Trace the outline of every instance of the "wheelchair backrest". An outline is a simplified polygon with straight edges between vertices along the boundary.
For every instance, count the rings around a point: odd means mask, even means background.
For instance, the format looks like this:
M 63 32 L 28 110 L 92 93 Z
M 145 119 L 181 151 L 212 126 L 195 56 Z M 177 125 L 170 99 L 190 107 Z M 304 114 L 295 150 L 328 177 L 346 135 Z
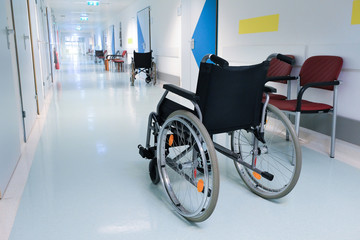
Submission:
M 141 68 L 151 68 L 152 60 L 152 51 L 145 53 L 138 53 L 134 51 L 134 61 L 135 67 L 136 69 Z
M 246 129 L 252 126 L 257 126 L 261 121 L 262 100 L 263 88 L 266 82 L 266 78 L 269 62 L 265 61 L 258 65 L 236 67 L 230 66 L 221 67 L 217 65 L 209 63 L 201 63 L 199 73 L 196 93 L 200 98 L 199 104 L 203 118 L 203 123 L 210 134 L 222 133 L 239 129 Z
M 95 55 L 96 57 L 100 57 L 104 56 L 104 52 L 101 50 L 95 50 Z

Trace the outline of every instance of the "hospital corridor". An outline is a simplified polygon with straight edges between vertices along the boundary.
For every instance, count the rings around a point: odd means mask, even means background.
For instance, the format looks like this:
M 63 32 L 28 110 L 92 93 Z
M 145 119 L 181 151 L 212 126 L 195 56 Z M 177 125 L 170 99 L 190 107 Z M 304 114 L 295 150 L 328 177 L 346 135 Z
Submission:
M 360 211 L 360 113 L 358 96 L 360 72 L 358 33 L 360 26 L 360 0 L 330 1 L 322 12 L 322 4 L 307 0 L 297 3 L 281 0 L 270 3 L 264 0 L 257 2 L 228 0 L 101 0 L 97 1 L 15 0 L 0 0 L 0 49 L 2 58 L 1 69 L 0 172 L 0 240 L 51 240 L 172 239 L 319 240 L 358 240 L 360 233 L 358 218 Z M 302 22 L 306 16 L 311 23 Z

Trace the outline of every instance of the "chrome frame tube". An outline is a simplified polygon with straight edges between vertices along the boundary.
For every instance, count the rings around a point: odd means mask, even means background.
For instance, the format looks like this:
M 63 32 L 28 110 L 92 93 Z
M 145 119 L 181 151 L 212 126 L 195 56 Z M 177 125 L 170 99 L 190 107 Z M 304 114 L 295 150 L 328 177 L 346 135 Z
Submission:
M 156 118 L 156 114 L 155 112 L 151 112 L 148 118 L 148 124 L 146 140 L 146 148 L 150 148 L 151 147 L 150 144 L 151 131 L 154 131 L 154 138 L 158 134 L 160 127 Z M 152 120 L 154 120 L 154 126 L 152 126 Z
M 291 91 L 292 81 L 290 80 L 288 81 L 287 82 L 287 99 L 290 100 L 291 98 Z
M 333 97 L 333 109 L 332 126 L 331 139 L 330 156 L 332 158 L 334 158 L 335 154 L 335 148 L 336 132 L 336 128 L 337 112 L 337 108 L 338 90 L 338 86 L 334 86 Z
M 266 109 L 268 105 L 270 98 L 268 93 L 265 93 L 265 98 L 266 96 L 265 102 L 263 106 L 261 120 L 261 125 L 260 132 L 263 133 L 264 131 L 265 118 L 266 114 Z
M 299 137 L 299 132 L 300 122 L 300 118 L 301 112 L 296 112 L 295 115 L 295 131 L 297 136 Z

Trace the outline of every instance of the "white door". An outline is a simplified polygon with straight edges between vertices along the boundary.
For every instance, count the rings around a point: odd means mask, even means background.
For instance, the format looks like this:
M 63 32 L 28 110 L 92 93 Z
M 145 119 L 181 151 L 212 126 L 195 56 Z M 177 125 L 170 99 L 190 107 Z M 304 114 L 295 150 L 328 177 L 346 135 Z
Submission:
M 48 46 L 48 52 L 49 50 L 48 59 L 48 64 L 50 71 L 50 80 L 52 84 L 54 79 L 53 73 L 54 75 L 54 65 L 55 67 L 54 61 L 54 57 L 53 53 L 54 53 L 53 49 L 55 48 L 54 41 L 53 30 L 53 26 L 51 18 L 51 10 L 48 8 L 46 8 L 46 12 L 47 32 L 47 39 L 49 43 Z
M 16 94 L 16 77 L 13 71 L 16 67 L 12 66 L 12 53 L 15 49 L 13 28 L 11 21 L 10 2 L 7 0 L 0 0 L 0 55 L 2 59 L 0 66 L 1 79 L 0 92 L 0 108 L 1 110 L 0 125 L 0 198 L 2 197 L 19 158 L 20 154 L 20 143 L 19 134 L 20 116 L 19 95 Z
M 182 36 L 181 53 L 181 86 L 194 92 L 196 88 L 200 62 L 203 56 L 207 54 L 217 54 L 217 0 L 182 0 L 182 28 L 181 32 Z
M 27 0 L 12 0 L 12 6 L 14 18 L 14 24 L 16 41 L 17 57 L 18 61 L 21 95 L 23 112 L 24 124 L 24 137 L 25 141 L 26 141 L 35 122 L 37 114 L 37 106 L 35 85 L 32 55 L 32 51 L 30 38 L 29 21 L 28 15 Z
M 151 46 L 150 17 L 150 8 L 148 7 L 137 13 L 137 23 L 138 43 L 138 52 L 142 53 L 151 51 Z

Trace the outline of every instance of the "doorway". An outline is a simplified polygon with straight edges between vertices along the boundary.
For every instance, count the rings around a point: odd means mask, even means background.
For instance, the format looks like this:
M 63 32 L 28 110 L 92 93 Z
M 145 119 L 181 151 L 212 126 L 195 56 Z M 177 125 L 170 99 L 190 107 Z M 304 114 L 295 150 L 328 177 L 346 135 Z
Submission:
M 17 57 L 18 74 L 19 80 L 21 101 L 23 122 L 24 130 L 24 141 L 26 142 L 34 125 L 37 116 L 38 110 L 37 96 L 36 89 L 33 65 L 32 52 L 32 48 L 31 44 L 29 23 L 28 6 L 27 1 L 15 0 L 11 1 L 12 10 L 12 14 L 14 26 L 15 34 L 15 42 Z
M 142 53 L 151 51 L 151 40 L 150 19 L 150 7 L 148 7 L 138 12 L 137 13 L 137 23 L 138 43 L 138 52 Z
M 203 56 L 207 54 L 217 54 L 217 44 L 218 0 L 182 0 L 182 5 L 181 36 L 181 86 L 191 91 L 196 91 L 197 79 L 200 62 Z

